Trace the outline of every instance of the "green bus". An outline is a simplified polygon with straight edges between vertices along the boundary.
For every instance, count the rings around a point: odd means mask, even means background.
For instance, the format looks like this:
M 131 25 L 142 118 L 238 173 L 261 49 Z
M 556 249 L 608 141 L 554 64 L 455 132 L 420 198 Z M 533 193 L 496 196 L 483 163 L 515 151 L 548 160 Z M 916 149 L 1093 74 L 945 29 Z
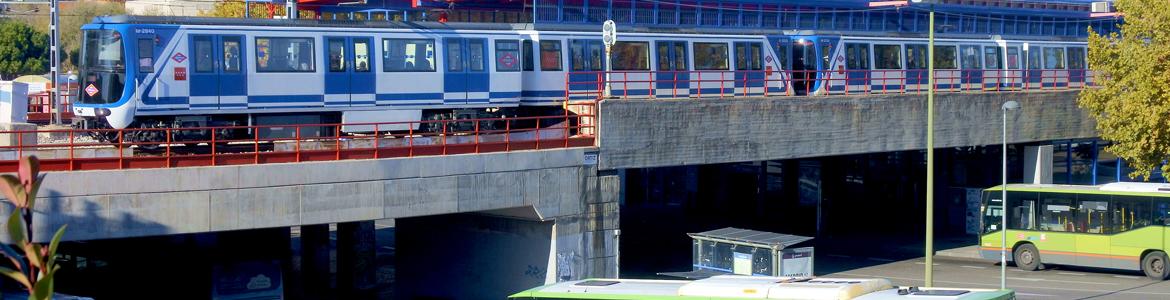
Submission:
M 1035 270 L 1045 263 L 1141 271 L 1151 278 L 1165 281 L 1169 276 L 1167 250 L 1170 244 L 1170 184 L 1148 183 L 1111 183 L 1097 186 L 1084 186 L 1037 184 L 1007 184 L 1007 219 L 1006 244 L 1010 252 L 1007 258 L 1023 270 Z M 979 248 L 982 258 L 999 260 L 1004 232 L 1001 220 L 1004 212 L 1001 185 L 983 191 L 982 206 L 983 222 Z
M 693 281 L 669 280 L 597 279 L 560 282 L 527 290 L 510 296 L 511 300 L 565 300 L 569 299 L 624 300 L 696 300 L 767 299 L 835 300 L 888 300 L 911 299 L 952 300 L 1015 300 L 1015 292 L 1008 290 L 895 287 L 887 279 L 871 278 L 859 279 L 837 278 L 811 278 L 721 275 Z

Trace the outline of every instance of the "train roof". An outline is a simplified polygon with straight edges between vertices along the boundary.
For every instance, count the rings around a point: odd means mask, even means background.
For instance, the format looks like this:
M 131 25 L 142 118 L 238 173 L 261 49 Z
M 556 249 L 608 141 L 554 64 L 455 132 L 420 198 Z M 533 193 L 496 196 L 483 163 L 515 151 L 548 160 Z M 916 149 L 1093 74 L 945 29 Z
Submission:
M 541 31 L 588 32 L 596 31 L 600 37 L 600 25 L 587 24 L 513 23 L 485 23 L 373 21 L 327 20 L 305 19 L 259 19 L 198 17 L 144 16 L 118 15 L 94 17 L 92 24 L 184 25 L 227 26 L 258 26 L 342 28 L 378 28 L 434 30 L 460 30 Z M 619 32 L 646 33 L 751 35 L 810 35 L 916 38 L 925 38 L 926 34 L 905 32 L 841 31 L 809 30 L 788 30 L 769 28 L 674 27 L 635 25 L 619 25 Z M 1049 36 L 1002 36 L 1003 39 L 1016 40 L 1064 41 L 1084 41 L 1084 38 Z M 968 39 L 989 39 L 993 37 L 985 34 L 938 33 L 937 38 Z

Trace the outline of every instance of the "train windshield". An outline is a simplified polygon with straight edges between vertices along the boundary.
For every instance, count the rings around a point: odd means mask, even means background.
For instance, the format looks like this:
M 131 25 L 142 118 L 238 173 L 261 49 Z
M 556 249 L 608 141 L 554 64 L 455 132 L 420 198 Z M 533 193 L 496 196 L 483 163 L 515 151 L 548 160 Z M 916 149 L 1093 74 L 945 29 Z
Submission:
M 99 104 L 116 102 L 122 95 L 126 74 L 124 61 L 123 40 L 121 34 L 113 30 L 85 30 L 81 64 L 82 92 L 80 103 Z

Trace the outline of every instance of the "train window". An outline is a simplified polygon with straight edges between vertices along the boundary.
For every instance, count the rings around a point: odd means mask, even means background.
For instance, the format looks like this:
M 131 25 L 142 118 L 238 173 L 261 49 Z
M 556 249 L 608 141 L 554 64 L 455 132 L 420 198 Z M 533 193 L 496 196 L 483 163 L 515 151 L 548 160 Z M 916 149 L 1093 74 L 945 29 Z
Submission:
M 485 46 L 483 40 L 470 39 L 467 41 L 468 55 L 468 71 L 485 71 L 485 66 L 484 56 Z
M 459 72 L 463 71 L 463 65 L 462 44 L 460 40 L 449 40 L 445 46 L 447 53 L 446 59 L 447 67 L 447 71 Z
M 435 71 L 434 57 L 434 40 L 428 39 L 383 39 L 383 70 L 386 72 L 431 72 Z
M 370 50 L 370 40 L 366 39 L 355 39 L 353 46 L 355 60 L 354 72 L 370 72 L 370 58 L 369 54 Z
M 570 43 L 571 66 L 573 71 L 601 71 L 604 69 L 602 63 L 602 57 L 601 42 L 597 40 L 572 40 Z
M 495 45 L 496 72 L 511 72 L 520 71 L 521 67 L 520 65 L 519 42 L 515 40 L 496 40 Z
M 153 40 L 148 38 L 141 38 L 137 40 L 138 60 L 139 73 L 149 73 L 153 72 Z
M 1068 47 L 1068 68 L 1072 70 L 1081 70 L 1085 69 L 1085 48 L 1075 47 Z
M 346 58 L 345 49 L 345 39 L 341 38 L 329 38 L 327 41 L 328 48 L 329 70 L 331 72 L 343 72 L 346 70 L 345 63 Z
M 223 56 L 224 54 L 223 63 L 223 72 L 234 73 L 240 72 L 241 68 L 241 63 L 240 50 L 242 49 L 241 42 L 241 37 L 237 36 L 222 36 Z
M 869 57 L 869 44 L 862 44 L 848 43 L 845 44 L 846 50 L 846 61 L 847 63 L 846 68 L 852 70 L 870 70 Z
M 1044 54 L 1045 68 L 1048 69 L 1065 69 L 1065 49 L 1058 47 L 1044 47 L 1043 54 Z
M 1027 68 L 1031 70 L 1038 70 L 1043 68 L 1042 54 L 1040 50 L 1035 49 L 1033 50 L 1025 50 L 1027 61 Z M 1038 46 L 1034 48 L 1039 48 Z
M 906 45 L 906 53 L 907 69 L 915 70 L 928 69 L 927 60 L 928 55 L 927 50 L 927 45 L 917 44 Z
M 879 45 L 873 44 L 875 61 L 875 68 L 883 70 L 896 70 L 902 68 L 901 49 L 901 45 Z
M 562 48 L 561 42 L 553 40 L 553 41 L 540 41 L 541 71 L 561 71 L 562 69 L 561 46 Z
M 957 50 L 955 46 L 934 46 L 935 53 L 934 60 L 934 65 L 935 69 L 957 69 Z
M 1001 69 L 1003 66 L 1003 60 L 1000 47 L 989 46 L 984 48 L 984 63 L 986 69 Z
M 1020 69 L 1019 58 L 1019 47 L 1007 47 L 1007 58 L 1006 65 L 1007 69 Z
M 762 70 L 762 62 L 761 43 L 735 43 L 736 63 L 736 70 Z
M 521 50 L 522 55 L 522 59 L 523 71 L 534 71 L 534 46 L 532 40 L 523 40 Z
M 964 45 L 960 46 L 962 55 L 962 60 L 961 64 L 963 69 L 968 70 L 976 70 L 982 68 L 980 51 L 980 46 L 970 45 Z
M 214 61 L 212 40 L 210 36 L 193 36 L 194 46 L 194 62 L 195 68 L 194 72 L 213 72 L 215 63 Z
M 641 71 L 645 71 L 650 70 L 649 61 L 649 42 L 615 42 L 611 49 L 612 56 L 611 57 L 612 69 L 619 71 L 628 71 L 632 70 Z
M 257 72 L 315 72 L 314 49 L 314 40 L 310 38 L 261 37 L 255 38 L 257 50 L 256 55 Z
M 728 70 L 728 46 L 724 43 L 701 43 L 697 42 L 693 44 L 694 62 L 696 70 Z

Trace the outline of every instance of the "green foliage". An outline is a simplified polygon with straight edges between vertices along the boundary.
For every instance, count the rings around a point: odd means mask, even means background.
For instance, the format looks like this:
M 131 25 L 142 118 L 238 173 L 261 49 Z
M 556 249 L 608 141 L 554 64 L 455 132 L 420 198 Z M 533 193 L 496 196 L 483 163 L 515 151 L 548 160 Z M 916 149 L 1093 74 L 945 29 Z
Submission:
M 1114 4 L 1125 20 L 1121 27 L 1120 34 L 1115 33 L 1108 36 L 1090 34 L 1088 60 L 1089 66 L 1096 74 L 1095 80 L 1100 88 L 1082 90 L 1078 104 L 1096 118 L 1098 131 L 1102 138 L 1114 143 L 1105 149 L 1123 159 L 1136 170 L 1129 176 L 1148 178 L 1154 168 L 1161 166 L 1163 173 L 1170 172 L 1170 165 L 1162 165 L 1163 161 L 1170 159 L 1170 1 L 1130 0 L 1117 0 Z
M 61 60 L 62 72 L 77 69 L 79 59 L 81 40 L 81 34 L 80 27 L 92 21 L 95 16 L 118 15 L 125 13 L 123 3 L 98 1 L 77 1 L 75 2 L 62 2 L 61 11 L 59 18 L 61 24 L 59 37 L 62 51 L 60 55 Z M 13 18 L 31 26 L 38 31 L 48 35 L 49 21 L 47 5 L 29 5 L 11 4 L 12 11 L 36 11 L 36 13 L 17 16 Z
M 21 75 L 36 74 L 45 74 L 49 68 L 49 50 L 48 45 L 49 37 L 45 34 L 36 31 L 28 25 L 18 22 L 8 22 L 0 22 L 0 41 L 6 41 L 0 44 L 0 78 L 11 79 Z
M 54 286 L 53 277 L 60 268 L 56 263 L 56 253 L 61 239 L 67 226 L 61 226 L 54 235 L 48 247 L 33 242 L 32 219 L 37 192 L 44 178 L 39 172 L 39 162 L 34 156 L 21 159 L 16 177 L 10 174 L 0 175 L 5 184 L 0 186 L 0 191 L 11 201 L 14 208 L 6 223 L 6 231 L 11 241 L 20 251 L 16 250 L 6 244 L 0 244 L 4 256 L 10 260 L 15 269 L 0 267 L 0 273 L 22 285 L 30 293 L 29 300 L 47 300 L 52 298 Z

